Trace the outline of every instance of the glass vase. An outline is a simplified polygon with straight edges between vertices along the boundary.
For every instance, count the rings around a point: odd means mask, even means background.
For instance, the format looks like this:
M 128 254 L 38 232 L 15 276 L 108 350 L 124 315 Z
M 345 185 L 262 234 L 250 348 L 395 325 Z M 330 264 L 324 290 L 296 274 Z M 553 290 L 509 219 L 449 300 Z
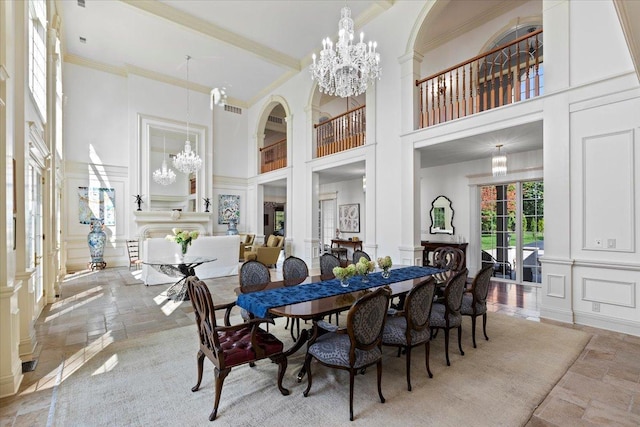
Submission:
M 388 279 L 390 276 L 390 272 L 389 268 L 384 268 L 382 274 L 381 274 L 383 278 Z
M 369 283 L 369 280 L 368 273 L 363 273 L 362 276 L 361 281 L 362 279 L 362 283 Z
M 349 285 L 348 280 L 349 278 L 347 277 L 345 277 L 340 279 L 340 285 L 343 287 L 348 287 Z

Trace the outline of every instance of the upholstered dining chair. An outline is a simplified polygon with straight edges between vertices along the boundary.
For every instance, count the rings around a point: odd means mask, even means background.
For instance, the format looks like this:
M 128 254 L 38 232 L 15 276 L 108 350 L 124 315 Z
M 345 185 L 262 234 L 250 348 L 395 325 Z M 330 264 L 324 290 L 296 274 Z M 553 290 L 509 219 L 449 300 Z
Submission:
M 385 400 L 381 390 L 382 358 L 381 343 L 390 294 L 388 289 L 381 287 L 375 291 L 366 293 L 355 301 L 348 312 L 346 327 L 339 328 L 325 322 L 317 321 L 314 329 L 314 333 L 309 343 L 305 360 L 305 368 L 309 384 L 303 394 L 307 398 L 312 384 L 311 362 L 314 358 L 320 363 L 331 368 L 341 369 L 349 371 L 350 379 L 349 408 L 350 420 L 353 421 L 353 393 L 355 376 L 357 372 L 371 365 L 377 365 L 377 383 L 380 400 L 383 404 Z M 320 327 L 326 328 L 331 331 L 321 335 L 317 332 Z
M 360 259 L 364 257 L 365 258 L 369 261 L 371 261 L 371 259 L 369 255 L 365 252 L 361 250 L 355 250 L 353 253 L 353 263 L 356 264 L 357 264 Z
M 462 327 L 462 316 L 460 311 L 468 270 L 464 269 L 449 278 L 444 291 L 444 298 L 442 303 L 437 302 L 433 304 L 430 317 L 430 327 L 432 334 L 439 329 L 443 329 L 445 337 L 445 351 L 447 366 L 450 366 L 449 353 L 449 335 L 451 329 L 457 328 L 458 332 L 458 342 L 460 354 L 464 355 L 461 343 Z
M 490 282 L 493 272 L 493 265 L 487 265 L 477 273 L 473 281 L 470 289 L 463 294 L 461 312 L 462 316 L 470 316 L 472 321 L 472 337 L 473 347 L 476 348 L 476 340 L 475 336 L 476 326 L 476 319 L 479 315 L 483 317 L 483 332 L 486 340 L 489 340 L 486 332 L 487 312 L 487 306 L 486 301 Z
M 201 385 L 205 356 L 214 364 L 215 388 L 215 397 L 213 409 L 209 417 L 210 422 L 216 419 L 223 384 L 225 379 L 233 367 L 248 364 L 252 365 L 256 361 L 267 358 L 279 366 L 278 371 L 277 384 L 280 391 L 283 395 L 288 395 L 290 391 L 283 387 L 282 382 L 287 365 L 287 360 L 283 352 L 283 343 L 274 336 L 259 327 L 261 323 L 269 322 L 274 323 L 269 319 L 253 319 L 248 322 L 235 325 L 229 325 L 229 310 L 234 306 L 236 302 L 215 306 L 207 286 L 195 276 L 191 276 L 187 280 L 188 293 L 194 310 L 196 324 L 198 329 L 199 347 L 197 355 L 197 367 L 198 373 L 196 385 L 191 389 L 194 393 Z M 215 312 L 222 309 L 227 310 L 225 316 L 225 325 L 221 326 L 217 324 Z
M 252 292 L 262 290 L 265 286 L 271 282 L 271 275 L 267 266 L 257 261 L 254 260 L 250 261 L 246 261 L 241 265 L 239 275 L 238 274 L 240 288 L 243 293 Z M 241 308 L 241 316 L 245 321 L 250 319 L 253 316 L 246 310 Z
M 285 286 L 294 286 L 303 282 L 309 275 L 307 263 L 299 257 L 289 256 L 283 262 L 282 270 Z M 296 340 L 297 337 L 294 335 L 294 323 L 292 320 L 290 332 L 292 339 Z M 295 324 L 297 331 L 297 336 L 299 336 L 300 332 L 299 319 L 295 319 Z M 286 322 L 285 329 L 289 326 L 289 317 Z
M 320 266 L 321 276 L 322 280 L 326 280 L 335 278 L 335 275 L 333 273 L 333 268 L 341 266 L 340 261 L 336 256 L 329 253 L 326 253 L 320 256 Z
M 412 390 L 410 373 L 412 348 L 422 344 L 425 346 L 425 359 L 426 367 L 429 378 L 433 377 L 429 364 L 430 341 L 431 337 L 429 323 L 432 304 L 435 291 L 435 280 L 431 277 L 416 285 L 407 295 L 404 304 L 404 310 L 398 311 L 390 310 L 384 328 L 382 340 L 383 345 L 396 347 L 400 350 L 405 350 L 406 356 L 406 374 L 408 391 Z

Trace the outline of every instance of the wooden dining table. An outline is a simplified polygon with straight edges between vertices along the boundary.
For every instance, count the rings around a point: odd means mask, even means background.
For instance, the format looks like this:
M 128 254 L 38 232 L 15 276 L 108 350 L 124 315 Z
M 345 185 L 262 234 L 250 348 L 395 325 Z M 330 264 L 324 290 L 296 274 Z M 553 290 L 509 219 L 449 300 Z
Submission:
M 392 268 L 390 278 L 382 278 L 381 271 L 369 273 L 369 283 L 363 283 L 361 278 L 357 276 L 350 279 L 350 287 L 342 287 L 339 280 L 334 278 L 323 280 L 323 276 L 310 276 L 300 283 L 294 285 L 283 280 L 270 282 L 265 284 L 236 288 L 235 292 L 238 296 L 236 304 L 252 313 L 258 317 L 286 317 L 292 319 L 297 319 L 317 321 L 327 316 L 349 310 L 355 300 L 369 290 L 373 291 L 379 287 L 384 286 L 389 288 L 392 296 L 401 296 L 406 294 L 415 286 L 426 278 L 442 271 L 433 267 L 405 266 Z M 311 335 L 312 330 L 303 329 L 292 347 L 284 351 L 287 357 L 293 354 L 301 348 Z M 302 379 L 305 373 L 304 366 L 298 375 L 298 382 Z M 283 301 L 292 301 L 284 304 L 279 304 Z

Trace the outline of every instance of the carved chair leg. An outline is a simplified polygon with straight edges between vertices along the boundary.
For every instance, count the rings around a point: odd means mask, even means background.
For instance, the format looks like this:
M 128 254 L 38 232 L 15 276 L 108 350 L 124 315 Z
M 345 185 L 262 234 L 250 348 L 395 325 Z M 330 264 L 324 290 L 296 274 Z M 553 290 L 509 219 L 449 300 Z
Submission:
M 406 353 L 406 375 L 407 381 L 408 391 L 412 391 L 411 383 L 410 379 L 411 355 L 411 346 L 407 346 L 405 351 Z
M 472 325 L 472 337 L 473 347 L 476 348 L 477 348 L 476 343 L 476 316 L 472 315 L 471 317 Z
M 231 370 L 230 368 L 225 369 L 221 370 L 216 367 L 214 370 L 215 381 L 215 385 L 216 389 L 215 394 L 214 407 L 212 412 L 209 417 L 209 421 L 212 421 L 216 419 L 223 384 L 226 377 Z
M 429 360 L 430 356 L 430 342 L 428 339 L 425 343 L 425 359 L 426 367 L 428 374 L 429 378 L 433 378 L 433 374 L 430 370 Z
M 282 355 L 270 358 L 271 360 L 279 365 L 278 371 L 278 375 L 277 384 L 280 391 L 285 396 L 290 394 L 289 390 L 283 387 L 282 382 L 284 375 L 285 375 L 288 363 L 286 356 Z
M 445 351 L 447 366 L 450 366 L 449 353 L 448 348 L 449 350 L 449 330 L 448 328 L 444 328 L 445 340 Z
M 483 315 L 483 332 L 486 340 L 489 340 L 489 337 L 487 336 L 486 329 L 487 318 L 487 314 L 486 311 Z
M 304 366 L 304 370 L 306 373 L 308 380 L 308 384 L 306 389 L 303 393 L 303 397 L 307 397 L 311 387 L 312 383 L 312 376 L 310 368 L 312 355 L 308 354 L 307 353 L 305 360 Z
M 193 392 L 197 391 L 200 387 L 203 374 L 203 366 L 205 355 L 201 350 L 199 350 L 197 356 L 197 369 L 198 373 L 197 377 L 197 381 L 196 385 L 190 390 Z
M 356 373 L 355 369 L 351 369 L 349 370 L 350 376 L 350 382 L 349 401 L 350 421 L 353 421 L 353 397 L 354 381 L 355 373 Z
M 382 370 L 382 359 L 379 359 L 378 363 L 377 364 L 377 373 L 378 391 L 381 403 L 385 403 L 385 399 L 383 395 L 382 394 L 381 384 Z
M 460 354 L 464 356 L 464 352 L 462 348 L 461 341 L 462 343 L 462 328 L 460 325 L 458 328 L 458 342 Z

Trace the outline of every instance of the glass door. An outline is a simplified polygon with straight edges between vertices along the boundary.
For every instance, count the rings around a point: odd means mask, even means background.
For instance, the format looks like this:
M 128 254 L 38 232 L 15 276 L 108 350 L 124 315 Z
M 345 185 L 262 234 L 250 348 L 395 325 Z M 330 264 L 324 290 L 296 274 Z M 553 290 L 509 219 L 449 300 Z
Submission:
M 320 217 L 321 223 L 319 229 L 321 234 L 320 239 L 321 244 L 320 253 L 326 252 L 331 246 L 331 240 L 335 238 L 337 225 L 336 224 L 336 220 L 337 212 L 335 199 L 320 200 Z
M 35 302 L 39 301 L 43 293 L 43 276 L 42 272 L 43 252 L 43 237 L 42 232 L 43 228 L 42 207 L 42 176 L 39 169 L 30 164 L 28 169 L 27 184 L 27 216 L 26 220 L 27 232 L 27 252 L 29 268 L 34 269 L 34 294 Z

